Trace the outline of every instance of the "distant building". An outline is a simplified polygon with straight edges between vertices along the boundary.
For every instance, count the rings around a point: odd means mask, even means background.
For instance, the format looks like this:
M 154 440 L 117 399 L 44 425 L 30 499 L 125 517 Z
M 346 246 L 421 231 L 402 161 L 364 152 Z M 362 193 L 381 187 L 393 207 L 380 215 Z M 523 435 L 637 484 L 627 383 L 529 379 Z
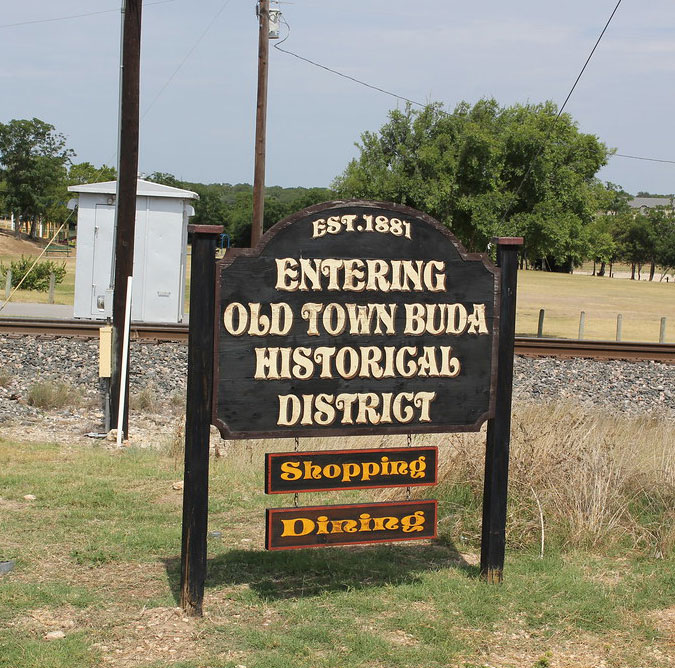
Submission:
M 668 197 L 636 197 L 628 201 L 628 204 L 635 213 L 647 214 L 652 209 L 656 207 L 665 207 L 673 209 L 673 196 Z

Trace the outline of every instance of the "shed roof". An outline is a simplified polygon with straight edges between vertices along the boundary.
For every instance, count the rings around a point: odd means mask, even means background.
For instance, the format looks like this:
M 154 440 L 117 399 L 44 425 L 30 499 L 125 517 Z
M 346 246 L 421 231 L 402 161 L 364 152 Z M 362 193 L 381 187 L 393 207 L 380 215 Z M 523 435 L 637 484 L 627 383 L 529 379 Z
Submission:
M 198 193 L 191 191 L 152 182 L 139 178 L 137 181 L 137 196 L 164 197 L 186 199 L 199 199 Z M 113 180 L 105 182 L 75 185 L 67 188 L 71 192 L 94 194 L 115 194 L 116 190 L 117 182 Z

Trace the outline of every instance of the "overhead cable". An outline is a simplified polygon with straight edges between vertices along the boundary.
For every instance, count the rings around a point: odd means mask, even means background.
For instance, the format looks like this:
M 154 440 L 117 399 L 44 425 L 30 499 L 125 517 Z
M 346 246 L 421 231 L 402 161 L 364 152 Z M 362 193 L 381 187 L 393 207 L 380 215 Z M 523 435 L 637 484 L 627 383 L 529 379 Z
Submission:
M 566 105 L 574 91 L 612 20 L 623 0 L 619 0 L 614 8 L 580 71 L 558 112 L 545 137 L 540 148 L 536 154 L 532 159 L 520 183 L 513 196 L 512 202 L 508 204 L 501 218 L 501 222 L 504 223 L 514 204 L 536 161 L 541 155 L 546 147 L 556 124 L 563 112 Z
M 614 156 L 617 157 L 628 158 L 638 160 L 656 162 L 660 163 L 675 164 L 675 160 L 660 159 L 638 156 L 623 154 L 615 153 Z
M 281 48 L 281 44 L 287 40 L 290 35 L 290 26 L 282 16 L 282 21 L 288 30 L 288 34 L 279 42 L 274 44 L 274 48 L 280 51 L 319 68 L 351 81 L 387 95 L 420 107 L 425 107 L 426 105 L 411 99 L 366 82 L 321 64 L 298 54 L 287 49 Z
M 189 49 L 184 57 L 167 80 L 155 95 L 143 112 L 141 116 L 141 120 L 146 116 L 152 107 L 172 81 L 202 41 L 230 2 L 232 0 L 225 0 L 210 22 L 190 49 Z
M 74 19 L 110 13 L 119 13 L 121 8 L 117 7 L 118 8 L 78 14 L 44 19 L 39 19 L 7 24 L 1 24 L 0 29 L 5 28 L 36 24 L 54 22 Z M 144 3 L 144 6 L 163 4 L 175 1 L 173 0 L 154 0 L 156 1 Z

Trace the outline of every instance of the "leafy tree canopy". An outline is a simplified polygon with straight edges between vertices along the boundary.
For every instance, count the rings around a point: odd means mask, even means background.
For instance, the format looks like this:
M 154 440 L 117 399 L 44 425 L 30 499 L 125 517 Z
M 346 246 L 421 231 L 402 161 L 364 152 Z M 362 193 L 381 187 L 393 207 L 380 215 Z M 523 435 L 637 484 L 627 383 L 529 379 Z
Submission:
M 441 104 L 433 103 L 420 110 L 390 111 L 388 122 L 377 132 L 364 132 L 357 147 L 361 153 L 332 184 L 339 196 L 389 200 L 423 210 L 449 226 L 470 251 L 484 250 L 491 237 L 502 235 L 523 235 L 529 258 L 548 258 L 550 264 L 563 266 L 580 261 L 587 248 L 583 230 L 598 210 L 599 196 L 611 200 L 594 176 L 606 162 L 610 152 L 594 135 L 581 133 L 569 114 L 557 115 L 557 108 L 552 102 L 502 107 L 493 99 L 484 99 L 472 106 L 462 101 L 451 114 L 444 111 Z
M 190 221 L 196 224 L 222 225 L 230 236 L 233 246 L 248 247 L 250 240 L 253 212 L 253 187 L 249 184 L 205 184 L 183 181 L 168 173 L 156 172 L 148 176 L 149 180 L 171 186 L 190 190 L 199 194 L 199 200 L 194 202 L 195 215 Z M 331 190 L 323 188 L 284 188 L 277 186 L 269 186 L 265 192 L 265 204 L 263 226 L 265 231 L 289 214 L 316 203 L 333 199 L 334 194 Z
M 89 162 L 76 163 L 71 165 L 68 171 L 68 185 L 76 185 L 90 183 L 97 183 L 115 180 L 117 176 L 117 171 L 115 167 L 104 165 L 100 167 L 96 167 Z
M 14 212 L 20 220 L 31 223 L 31 234 L 34 234 L 38 218 L 45 215 L 48 209 L 60 199 L 63 185 L 67 175 L 67 167 L 74 153 L 66 147 L 65 136 L 56 132 L 53 126 L 34 117 L 32 120 L 13 120 L 5 124 L 0 123 L 0 177 L 4 182 L 3 198 L 5 207 Z

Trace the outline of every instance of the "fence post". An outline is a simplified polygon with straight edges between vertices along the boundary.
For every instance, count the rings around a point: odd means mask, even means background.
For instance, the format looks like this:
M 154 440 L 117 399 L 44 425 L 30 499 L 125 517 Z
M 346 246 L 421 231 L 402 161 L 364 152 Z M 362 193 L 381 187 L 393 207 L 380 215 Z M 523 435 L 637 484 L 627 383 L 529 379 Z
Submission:
M 48 303 L 53 305 L 54 301 L 55 278 L 55 273 L 51 271 L 50 275 L 49 288 L 49 294 Z
M 6 274 L 5 295 L 5 299 L 9 299 L 11 293 L 12 283 L 12 273 L 11 269 L 8 268 Z
M 662 317 L 660 323 L 659 343 L 665 343 L 666 325 L 667 320 L 666 317 Z
M 543 335 L 543 330 L 545 314 L 545 309 L 540 309 L 539 311 L 539 315 L 537 333 L 537 337 L 542 339 Z
M 585 320 L 585 312 L 581 310 L 580 315 L 578 334 L 578 340 L 582 340 L 584 336 Z
M 621 341 L 622 333 L 622 314 L 618 314 L 617 316 L 616 331 L 616 341 L 619 342 Z

